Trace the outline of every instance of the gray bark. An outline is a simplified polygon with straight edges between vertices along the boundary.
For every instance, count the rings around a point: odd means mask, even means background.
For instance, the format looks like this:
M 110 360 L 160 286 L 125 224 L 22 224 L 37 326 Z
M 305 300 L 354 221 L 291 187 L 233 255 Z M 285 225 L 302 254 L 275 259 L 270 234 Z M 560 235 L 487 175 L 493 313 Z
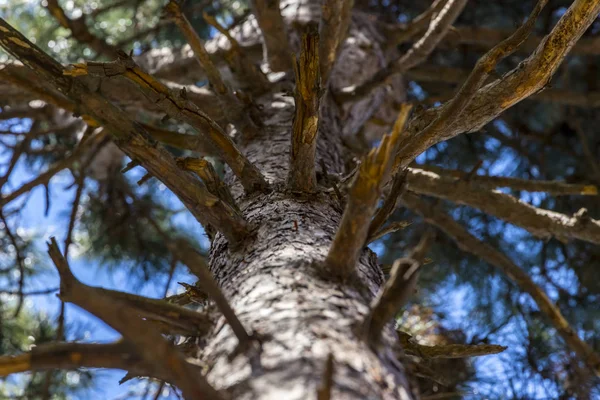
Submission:
M 211 269 L 243 324 L 262 339 L 260 361 L 240 354 L 230 361 L 238 343 L 231 329 L 222 321 L 197 355 L 208 365 L 208 379 L 215 387 L 227 391 L 236 399 L 307 399 L 316 398 L 328 354 L 332 353 L 335 360 L 333 399 L 412 399 L 402 365 L 397 360 L 393 329 L 387 330 L 381 347 L 375 350 L 359 339 L 358 328 L 368 311 L 369 305 L 384 279 L 374 253 L 365 248 L 357 267 L 358 279 L 350 282 L 340 282 L 327 275 L 323 263 L 340 221 L 343 210 L 337 198 L 327 187 L 319 186 L 319 192 L 309 195 L 286 191 L 294 102 L 291 92 L 269 93 L 259 99 L 264 125 L 259 134 L 249 143 L 239 145 L 243 152 L 261 171 L 274 187 L 272 193 L 246 196 L 230 174 L 226 179 L 233 184 L 233 193 L 244 216 L 252 227 L 252 234 L 243 244 L 233 247 L 218 233 L 212 244 L 209 261 Z M 377 92 L 371 99 L 341 110 L 330 98 L 325 98 L 319 123 L 319 136 L 317 148 L 317 171 L 323 162 L 329 175 L 340 175 L 346 172 L 345 163 L 352 155 L 343 143 L 343 136 L 352 132 L 357 123 L 371 117 L 390 93 Z M 353 22 L 350 38 L 344 47 L 341 58 L 346 65 L 337 65 L 332 76 L 332 85 L 343 87 L 351 80 L 360 80 L 384 63 L 385 56 L 379 46 L 379 37 L 372 21 L 358 16 Z M 309 12 L 297 13 L 306 19 Z M 401 98 L 403 92 L 390 94 Z

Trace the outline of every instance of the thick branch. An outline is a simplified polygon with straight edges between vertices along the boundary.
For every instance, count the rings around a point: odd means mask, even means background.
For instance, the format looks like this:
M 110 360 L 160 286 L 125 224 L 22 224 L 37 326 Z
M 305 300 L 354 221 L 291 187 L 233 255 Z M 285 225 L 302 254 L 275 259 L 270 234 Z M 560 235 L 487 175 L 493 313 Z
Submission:
M 341 46 L 347 35 L 351 17 L 351 11 L 353 7 L 354 0 L 324 0 L 322 4 L 320 25 L 319 26 L 319 35 L 320 39 L 319 46 L 320 73 L 324 89 L 328 87 L 329 78 Z
M 319 58 L 319 35 L 314 33 L 303 34 L 299 61 L 295 59 L 294 66 L 296 78 L 295 109 L 296 113 L 293 122 L 290 158 L 290 167 L 288 181 L 288 186 L 294 190 L 310 192 L 314 191 L 316 186 L 315 160 L 319 118 L 319 103 L 321 83 Z
M 154 143 L 140 125 L 130 120 L 126 114 L 97 93 L 88 89 L 85 85 L 88 78 L 84 77 L 76 79 L 65 75 L 63 67 L 33 44 L 3 20 L 0 18 L 0 45 L 26 65 L 34 70 L 39 77 L 78 103 L 85 112 L 94 117 L 95 121 L 106 126 L 114 136 L 116 144 L 133 160 L 139 161 L 149 173 L 161 180 L 185 205 L 198 221 L 211 224 L 221 231 L 229 240 L 234 242 L 246 236 L 247 228 L 245 220 L 233 209 L 208 192 L 193 175 L 181 171 L 177 166 L 172 156 L 163 148 Z M 162 84 L 158 83 L 162 90 L 166 90 Z
M 170 377 L 161 374 L 154 368 L 143 361 L 141 357 L 131 350 L 132 345 L 124 341 L 114 342 L 116 343 L 104 344 L 68 343 L 55 343 L 36 346 L 29 352 L 20 355 L 0 357 L 0 377 L 15 373 L 54 369 L 100 368 L 121 369 L 139 376 L 146 376 L 164 380 Z
M 361 252 L 367 241 L 370 221 L 381 193 L 382 183 L 389 171 L 391 159 L 398 143 L 403 124 L 396 123 L 391 134 L 384 136 L 378 148 L 374 149 L 364 158 L 349 192 L 349 198 L 343 214 L 341 222 L 327 256 L 326 263 L 333 274 L 346 278 L 352 275 L 355 271 L 355 265 Z
M 416 174 L 430 172 L 438 175 L 444 179 L 450 179 L 461 180 L 470 182 L 473 186 L 481 189 L 492 190 L 499 188 L 509 188 L 516 191 L 543 192 L 555 196 L 582 195 L 598 195 L 598 189 L 595 185 L 587 184 L 570 184 L 565 182 L 559 181 L 531 180 L 518 178 L 497 176 L 473 175 L 469 175 L 469 173 L 457 170 L 450 170 L 428 165 L 419 165 L 419 168 L 410 168 L 408 169 Z
M 252 9 L 262 33 L 264 44 L 265 59 L 268 60 L 270 69 L 275 72 L 291 70 L 291 60 L 288 39 L 285 29 L 284 22 L 280 10 L 280 0 L 252 0 Z
M 402 197 L 402 201 L 405 206 L 422 215 L 428 222 L 444 231 L 461 249 L 477 256 L 504 272 L 522 290 L 530 295 L 544 314 L 548 317 L 551 323 L 566 343 L 596 374 L 600 377 L 600 356 L 593 351 L 589 346 L 578 337 L 576 332 L 562 315 L 559 309 L 533 281 L 528 274 L 512 262 L 509 258 L 489 244 L 481 241 L 471 234 L 462 226 L 445 213 L 428 204 L 418 197 L 410 194 L 406 194 Z
M 447 110 L 452 104 L 446 104 L 439 108 L 429 110 L 414 117 L 409 128 L 412 137 L 396 158 L 394 170 L 404 169 L 416 157 L 426 149 L 440 141 L 447 140 L 463 132 L 472 132 L 477 130 L 513 105 L 544 88 L 570 50 L 600 12 L 600 0 L 576 0 L 561 18 L 550 34 L 546 37 L 531 56 L 520 64 L 518 68 L 510 72 L 503 77 L 481 88 L 473 95 L 472 99 L 462 112 L 462 117 L 450 125 L 443 124 L 425 140 L 416 134 Z
M 431 346 L 422 345 L 414 341 L 411 336 L 403 332 L 398 332 L 402 347 L 405 352 L 427 359 L 437 359 L 464 358 L 482 356 L 501 353 L 508 348 L 505 346 L 490 344 L 480 344 L 476 345 L 460 344 L 439 345 Z
M 497 217 L 505 221 L 525 229 L 537 237 L 544 238 L 556 237 L 562 240 L 570 238 L 575 238 L 593 243 L 600 244 L 600 221 L 594 220 L 583 213 L 578 213 L 572 217 L 559 213 L 534 207 L 511 196 L 498 191 L 493 191 L 476 188 L 471 182 L 453 179 L 446 179 L 432 172 L 420 170 L 410 170 L 408 176 L 408 189 L 417 193 L 424 194 L 476 208 L 484 212 Z
M 77 64 L 67 73 L 74 76 L 91 74 L 109 77 L 118 76 L 123 76 L 135 83 L 142 92 L 153 102 L 162 108 L 170 117 L 181 120 L 189 124 L 203 134 L 212 147 L 218 152 L 218 156 L 225 161 L 240 180 L 246 191 L 251 192 L 258 190 L 266 190 L 268 185 L 259 171 L 239 150 L 231 139 L 218 124 L 205 114 L 192 102 L 187 97 L 185 89 L 176 94 L 159 81 L 139 68 L 131 58 L 121 52 L 119 57 L 116 61 L 108 63 L 99 63 Z
M 426 60 L 430 53 L 433 51 L 449 30 L 451 26 L 461 13 L 468 0 L 447 0 L 439 12 L 431 21 L 428 29 L 421 39 L 414 44 L 409 51 L 399 58 L 393 61 L 369 80 L 358 87 L 345 88 L 343 94 L 339 97 L 343 100 L 359 100 L 366 97 L 372 90 L 385 84 L 395 75 L 400 74 L 412 68 Z
M 159 372 L 170 378 L 169 381 L 177 385 L 182 390 L 185 397 L 189 399 L 222 399 L 221 395 L 199 374 L 196 367 L 186 362 L 183 356 L 165 339 L 147 323 L 143 322 L 131 308 L 127 307 L 123 302 L 93 288 L 83 284 L 74 277 L 66 260 L 61 253 L 55 240 L 51 237 L 51 241 L 48 245 L 48 252 L 58 270 L 61 280 L 61 298 L 65 301 L 74 303 L 101 319 L 122 334 L 124 338 L 132 344 L 145 361 L 156 367 Z

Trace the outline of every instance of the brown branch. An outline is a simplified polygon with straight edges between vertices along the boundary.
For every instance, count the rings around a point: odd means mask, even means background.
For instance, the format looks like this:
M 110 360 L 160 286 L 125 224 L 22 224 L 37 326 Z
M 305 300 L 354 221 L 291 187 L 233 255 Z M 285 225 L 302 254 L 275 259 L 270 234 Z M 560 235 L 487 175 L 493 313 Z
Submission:
M 165 8 L 165 12 L 177 25 L 192 49 L 200 66 L 206 74 L 209 82 L 225 112 L 227 119 L 237 127 L 242 133 L 248 137 L 252 137 L 256 135 L 257 131 L 257 127 L 251 120 L 238 98 L 234 96 L 223 80 L 219 71 L 211 60 L 203 42 L 194 29 L 189 21 L 182 12 L 179 3 L 175 0 L 170 0 Z
M 212 26 L 227 38 L 231 46 L 230 52 L 233 57 L 225 57 L 225 60 L 235 74 L 239 75 L 240 79 L 249 85 L 252 92 L 257 95 L 262 94 L 268 90 L 270 83 L 266 75 L 261 71 L 260 67 L 253 62 L 239 44 L 237 40 L 231 35 L 229 31 L 216 20 L 216 18 L 203 12 L 203 18 Z
M 3 212 L 3 210 L 0 206 L 0 220 L 3 224 L 4 230 L 11 244 L 14 248 L 15 253 L 15 257 L 19 275 L 17 295 L 18 295 L 18 302 L 16 306 L 14 311 L 13 318 L 16 318 L 19 314 L 22 308 L 24 301 L 25 269 L 25 265 L 24 263 L 25 259 L 22 254 L 21 250 L 16 237 L 12 232 L 10 228 L 7 220 Z
M 131 345 L 124 340 L 108 344 L 62 343 L 43 344 L 35 347 L 29 352 L 18 355 L 0 357 L 0 376 L 5 376 L 16 373 L 55 369 L 77 369 L 82 367 L 93 368 L 100 368 L 121 369 L 140 376 L 147 376 L 165 380 L 168 376 L 162 374 L 149 364 L 144 362 L 136 353 L 131 351 Z
M 353 87 L 345 88 L 337 97 L 342 101 L 353 101 L 362 99 L 366 97 L 375 89 L 385 84 L 394 76 L 402 73 L 425 61 L 430 54 L 448 32 L 451 26 L 461 13 L 468 0 L 446 0 L 444 5 L 436 16 L 432 19 L 426 32 L 421 39 L 414 44 L 409 51 L 399 58 L 391 62 L 383 69 L 378 72 L 370 79 L 358 87 Z
M 397 155 L 394 168 L 396 171 L 404 168 L 410 164 L 412 160 L 430 146 L 458 135 L 463 132 L 474 132 L 516 103 L 544 88 L 570 50 L 600 12 L 600 0 L 576 0 L 561 18 L 550 34 L 542 41 L 534 53 L 511 72 L 478 90 L 461 113 L 462 117 L 450 125 L 444 124 L 430 134 L 426 141 L 416 133 L 422 131 L 449 108 L 451 103 L 421 113 L 413 118 L 409 127 L 411 138 Z
M 266 190 L 268 185 L 259 171 L 239 150 L 231 139 L 218 124 L 205 114 L 192 102 L 186 98 L 186 91 L 176 93 L 170 90 L 162 83 L 150 75 L 141 70 L 130 57 L 121 52 L 118 59 L 114 62 L 104 63 L 90 62 L 86 64 L 74 64 L 68 74 L 74 76 L 89 75 L 96 75 L 108 77 L 123 76 L 135 83 L 142 92 L 153 102 L 159 106 L 172 118 L 181 120 L 189 124 L 203 134 L 210 146 L 214 148 L 218 156 L 225 161 L 240 180 L 246 191 L 251 192 L 258 190 Z
M 480 58 L 472 71 L 457 93 L 442 109 L 437 118 L 417 134 L 401 146 L 397 157 L 403 159 L 422 152 L 428 148 L 447 128 L 459 120 L 467 107 L 499 61 L 511 54 L 524 42 L 535 25 L 536 20 L 548 0 L 539 0 L 525 23 L 521 26 L 509 37 L 497 45 Z
M 326 264 L 330 271 L 343 279 L 350 277 L 355 271 L 355 266 L 362 250 L 366 243 L 370 221 L 381 193 L 382 182 L 389 171 L 391 159 L 398 143 L 401 131 L 401 124 L 395 124 L 392 133 L 384 136 L 378 148 L 372 149 L 362 162 L 359 168 L 353 184 L 349 191 L 349 197 L 340 224 L 327 255 Z
M 322 83 L 322 87 L 328 88 L 329 77 L 332 71 L 341 46 L 347 35 L 351 17 L 351 11 L 355 0 L 324 0 L 321 9 L 321 18 L 319 26 L 319 35 L 320 39 L 319 46 L 320 72 Z
M 77 280 L 72 273 L 67 261 L 62 255 L 54 238 L 48 244 L 48 252 L 59 273 L 61 281 L 60 296 L 62 300 L 73 303 L 93 314 L 121 333 L 126 340 L 130 342 L 145 361 L 152 365 L 171 382 L 179 387 L 186 398 L 195 399 L 221 399 L 222 397 L 206 380 L 198 371 L 196 367 L 186 362 L 183 355 L 178 352 L 171 344 L 139 317 L 136 312 L 127 306 L 124 302 L 86 285 Z
M 92 34 L 87 26 L 83 15 L 77 19 L 70 19 L 59 5 L 58 0 L 47 0 L 47 7 L 51 15 L 57 20 L 62 27 L 70 30 L 74 39 L 83 44 L 88 44 L 95 52 L 111 57 L 115 57 L 119 49 L 116 47 L 108 43 L 103 39 Z
M 419 165 L 419 168 L 408 168 L 408 170 L 417 174 L 431 172 L 438 175 L 444 179 L 451 179 L 467 181 L 471 183 L 473 187 L 489 190 L 493 190 L 499 188 L 509 188 L 516 191 L 543 192 L 555 196 L 584 195 L 598 195 L 598 189 L 595 185 L 587 184 L 570 184 L 565 182 L 559 181 L 531 180 L 511 177 L 476 175 L 468 177 L 468 173 L 457 170 L 450 170 L 430 165 Z
M 363 325 L 363 338 L 372 345 L 377 345 L 382 335 L 384 326 L 396 315 L 414 293 L 421 265 L 422 265 L 425 253 L 428 249 L 432 238 L 432 231 L 426 231 L 417 246 L 409 257 L 397 259 L 393 264 L 389 278 L 372 303 L 370 312 L 365 318 Z
M 533 94 L 525 100 L 533 100 L 543 102 L 547 102 L 571 106 L 575 106 L 589 108 L 600 108 L 600 92 L 587 92 L 583 93 L 570 90 L 554 88 L 547 88 L 542 91 Z M 430 82 L 435 83 L 462 84 L 469 74 L 469 71 L 458 68 L 434 65 L 425 65 L 405 72 L 404 76 L 412 80 L 423 83 Z M 446 101 L 452 98 L 454 94 L 451 91 L 446 93 L 437 94 L 432 98 L 428 98 L 426 102 L 431 103 L 435 101 Z
M 288 39 L 283 19 L 280 10 L 280 0 L 252 0 L 252 9 L 262 33 L 264 44 L 264 58 L 268 61 L 270 69 L 275 72 L 286 71 L 292 69 Z
M 217 153 L 215 149 L 211 148 L 211 146 L 203 136 L 181 133 L 156 127 L 152 125 L 142 123 L 143 128 L 156 140 L 169 146 L 184 150 L 189 150 L 203 156 L 213 156 Z
M 393 179 L 392 186 L 384 201 L 383 205 L 379 208 L 370 224 L 367 241 L 368 243 L 374 240 L 373 238 L 385 223 L 394 211 L 396 207 L 396 203 L 399 195 L 404 191 L 406 184 L 405 180 L 406 176 L 406 172 L 399 172 Z M 405 103 L 401 105 L 400 110 L 393 129 L 401 133 L 404 133 L 409 115 L 412 109 L 411 105 Z M 383 181 L 387 181 L 387 176 L 385 176 Z
M 482 356 L 501 353 L 508 348 L 505 346 L 490 344 L 480 344 L 476 345 L 460 344 L 439 345 L 431 346 L 422 345 L 414 341 L 411 336 L 403 332 L 398 332 L 401 344 L 404 351 L 410 354 L 418 356 L 427 359 L 441 359 L 464 358 Z
M 398 222 L 393 222 L 381 228 L 368 236 L 367 243 L 368 244 L 380 239 L 386 235 L 400 230 L 404 229 L 412 224 L 411 222 L 407 221 L 396 221 Z
M 562 240 L 570 238 L 575 238 L 593 243 L 600 244 L 600 222 L 579 213 L 572 217 L 552 211 L 537 208 L 519 200 L 513 196 L 497 191 L 480 189 L 471 182 L 453 179 L 448 179 L 429 171 L 411 169 L 407 177 L 409 190 L 414 192 L 448 200 L 456 203 L 473 207 L 515 225 L 525 229 L 537 237 L 544 238 L 556 237 Z
M 390 47 L 394 47 L 401 43 L 406 42 L 414 38 L 418 34 L 426 30 L 429 25 L 431 20 L 441 9 L 445 4 L 447 0 L 435 0 L 429 8 L 409 22 L 408 24 L 398 24 L 387 28 L 386 36 L 390 38 L 388 45 Z
M 94 119 L 94 123 L 104 125 L 114 136 L 116 144 L 133 160 L 137 160 L 150 173 L 162 181 L 182 202 L 200 223 L 210 224 L 220 230 L 226 238 L 234 243 L 246 236 L 248 232 L 247 224 L 241 215 L 211 194 L 198 182 L 194 184 L 195 177 L 189 173 L 183 172 L 178 168 L 171 154 L 151 139 L 141 126 L 130 119 L 127 114 L 119 109 L 99 94 L 90 90 L 86 84 L 89 78 L 85 77 L 74 78 L 65 74 L 64 68 L 4 21 L 0 18 L 0 45 L 10 53 L 35 71 L 38 76 L 56 89 L 66 94 Z M 147 86 L 148 90 L 153 91 L 163 102 L 169 102 L 169 98 L 161 95 L 160 90 L 166 90 L 163 84 L 151 79 L 150 83 L 159 85 L 159 87 Z M 147 84 L 145 73 L 139 76 L 131 73 Z M 238 167 L 241 160 L 236 160 Z M 249 176 L 253 173 L 245 171 Z M 245 165 L 242 159 L 240 165 Z M 255 170 L 260 178 L 263 177 Z
M 516 265 L 506 256 L 492 246 L 478 239 L 469 233 L 466 229 L 445 213 L 430 205 L 418 197 L 407 193 L 403 196 L 401 200 L 405 206 L 420 214 L 430 223 L 443 231 L 463 250 L 477 256 L 503 272 L 523 291 L 529 294 L 536 303 L 541 312 L 545 314 L 569 348 L 574 352 L 600 377 L 600 356 L 590 347 L 578 337 L 576 331 L 571 327 L 558 308 L 547 296 L 542 289 L 535 284 L 528 274 Z
M 316 187 L 315 159 L 319 120 L 319 104 L 321 85 L 319 54 L 319 35 L 313 32 L 303 34 L 299 60 L 294 57 L 294 69 L 296 77 L 295 100 L 295 116 L 293 121 L 288 185 L 291 189 L 299 191 L 313 192 Z
M 253 338 L 244 327 L 231 307 L 228 301 L 214 279 L 203 257 L 185 241 L 180 240 L 175 243 L 169 241 L 168 245 L 172 252 L 188 267 L 191 272 L 199 278 L 197 285 L 213 300 L 227 321 L 239 341 L 240 349 L 249 349 L 253 342 Z

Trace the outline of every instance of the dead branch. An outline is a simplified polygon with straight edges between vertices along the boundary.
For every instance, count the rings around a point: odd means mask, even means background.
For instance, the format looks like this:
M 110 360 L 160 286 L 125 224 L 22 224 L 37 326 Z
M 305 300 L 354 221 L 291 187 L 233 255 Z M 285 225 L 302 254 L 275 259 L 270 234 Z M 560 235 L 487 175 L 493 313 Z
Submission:
M 574 238 L 594 243 L 600 244 L 600 221 L 594 220 L 583 214 L 577 214 L 572 217 L 559 213 L 534 207 L 510 195 L 498 191 L 486 190 L 478 188 L 471 182 L 453 179 L 445 179 L 433 172 L 410 169 L 408 176 L 408 189 L 414 192 L 448 200 L 456 203 L 473 207 L 515 225 L 525 229 L 537 237 L 544 238 L 556 237 L 562 240 Z
M 399 140 L 402 124 L 396 123 L 391 134 L 384 136 L 378 148 L 372 149 L 362 162 L 349 193 L 347 204 L 344 211 L 340 225 L 327 255 L 326 264 L 333 274 L 337 275 L 343 279 L 347 278 L 355 272 L 355 265 L 366 242 L 369 229 L 369 223 L 381 193 L 382 182 L 389 170 L 391 160 L 390 159 Z
M 476 345 L 462 344 L 455 344 L 428 346 L 419 344 L 409 335 L 403 332 L 398 332 L 400 341 L 403 349 L 406 353 L 418 356 L 427 359 L 440 359 L 463 358 L 482 356 L 496 354 L 500 353 L 506 350 L 506 346 L 491 344 L 480 344 Z
M 44 344 L 33 347 L 31 351 L 18 355 L 0 357 L 0 376 L 5 376 L 16 373 L 55 369 L 75 369 L 83 367 L 92 368 L 100 368 L 121 369 L 140 376 L 154 377 L 160 379 L 169 378 L 151 366 L 143 361 L 141 357 L 131 350 L 131 345 L 125 341 L 119 341 L 108 344 L 68 343 L 60 343 Z
M 419 168 L 408 168 L 411 173 L 420 174 L 428 171 L 438 175 L 443 179 L 450 179 L 461 180 L 470 182 L 473 186 L 481 189 L 492 190 L 499 188 L 509 188 L 516 191 L 543 192 L 555 196 L 584 195 L 598 195 L 598 189 L 595 185 L 589 184 L 570 184 L 565 182 L 559 181 L 531 180 L 518 178 L 497 176 L 473 175 L 467 179 L 468 173 L 462 171 L 445 169 L 430 165 L 419 165 Z
M 257 132 L 257 128 L 245 111 L 243 106 L 238 98 L 234 96 L 230 89 L 223 80 L 219 71 L 213 63 L 205 47 L 204 43 L 183 13 L 177 0 L 170 0 L 165 8 L 165 12 L 176 24 L 190 45 L 194 53 L 199 64 L 206 74 L 209 82 L 212 88 L 215 92 L 228 120 L 236 126 L 242 133 L 248 137 L 253 137 Z
M 106 77 L 123 76 L 135 83 L 142 92 L 152 101 L 163 109 L 170 117 L 186 122 L 203 134 L 212 147 L 217 151 L 218 156 L 225 161 L 240 180 L 246 191 L 250 193 L 256 190 L 266 190 L 268 185 L 259 171 L 239 150 L 231 139 L 218 124 L 200 110 L 194 103 L 187 99 L 185 91 L 173 92 L 158 80 L 141 70 L 130 57 L 121 52 L 119 57 L 115 62 L 103 63 L 90 62 L 86 64 L 74 64 L 66 74 L 73 76 L 83 76 L 87 74 Z
M 275 72 L 286 71 L 292 69 L 288 39 L 280 9 L 280 0 L 274 0 L 270 1 L 264 0 L 252 0 L 252 9 L 261 30 L 264 42 L 264 58 L 268 61 L 270 69 Z
M 293 121 L 288 185 L 291 189 L 300 191 L 313 192 L 316 186 L 315 159 L 319 120 L 319 104 L 321 84 L 319 56 L 319 37 L 317 33 L 307 33 L 302 36 L 300 55 L 298 61 L 294 56 L 294 69 L 296 77 L 295 102 L 295 117 Z
M 594 20 L 600 10 L 600 0 L 576 0 L 561 18 L 550 34 L 542 41 L 534 53 L 516 68 L 499 79 L 477 90 L 461 113 L 462 117 L 451 124 L 441 124 L 434 130 L 430 129 L 427 140 L 417 133 L 424 129 L 443 114 L 449 114 L 446 110 L 451 106 L 451 102 L 435 109 L 428 110 L 415 116 L 409 126 L 410 138 L 397 155 L 394 166 L 395 171 L 405 168 L 417 156 L 430 146 L 458 135 L 464 132 L 473 132 L 478 130 L 505 110 L 527 97 L 539 91 L 545 87 L 562 61 L 576 42 Z
M 116 144 L 133 160 L 137 160 L 150 173 L 159 179 L 181 200 L 200 223 L 208 223 L 220 230 L 230 241 L 235 242 L 245 237 L 248 231 L 246 222 L 241 215 L 210 193 L 200 184 L 193 184 L 195 177 L 188 173 L 182 172 L 177 166 L 171 154 L 151 140 L 141 126 L 130 119 L 126 114 L 97 93 L 88 89 L 86 85 L 88 77 L 74 78 L 64 74 L 64 68 L 4 21 L 0 18 L 0 45 L 11 54 L 31 68 L 46 82 L 60 91 L 69 95 L 85 112 L 94 117 L 94 123 L 100 123 L 110 130 L 115 139 Z M 157 83 L 158 87 L 147 86 L 149 91 L 167 90 L 163 85 L 153 79 L 150 83 Z M 169 102 L 169 99 L 156 92 L 163 102 Z M 139 78 L 141 83 L 149 84 L 143 78 L 148 76 L 143 74 Z M 227 136 L 224 137 L 235 148 Z M 251 176 L 253 172 L 243 171 Z M 238 167 L 241 160 L 236 160 Z M 260 178 L 263 177 L 255 170 Z
M 317 400 L 331 400 L 332 396 L 333 379 L 334 371 L 334 361 L 333 354 L 329 353 L 326 360 L 325 365 L 322 376 L 322 380 L 320 385 L 317 391 Z
M 366 316 L 362 325 L 363 333 L 363 338 L 373 346 L 377 345 L 383 332 L 384 327 L 399 311 L 413 294 L 415 289 L 420 267 L 422 265 L 425 253 L 428 249 L 433 235 L 431 231 L 426 231 L 415 248 L 408 257 L 397 259 L 393 264 L 389 278 L 372 303 L 370 313 Z
M 179 387 L 183 392 L 185 397 L 191 399 L 222 399 L 221 395 L 198 372 L 196 367 L 186 362 L 183 356 L 157 331 L 153 329 L 138 316 L 136 312 L 129 307 L 122 301 L 86 285 L 77 280 L 72 273 L 67 261 L 61 253 L 55 239 L 51 238 L 48 244 L 48 252 L 59 273 L 61 281 L 60 296 L 62 300 L 73 303 L 93 314 L 121 333 L 126 340 L 131 343 L 144 360 L 153 366 L 171 382 Z
M 424 151 L 435 138 L 441 134 L 446 128 L 458 121 L 464 111 L 490 74 L 495 68 L 498 62 L 515 51 L 524 41 L 534 27 L 536 19 L 548 0 L 539 0 L 525 23 L 521 26 L 509 37 L 493 48 L 480 58 L 472 71 L 457 93 L 446 105 L 435 120 L 405 144 L 401 145 L 398 157 L 403 158 L 405 154 L 411 154 Z
M 437 46 L 449 30 L 451 26 L 461 13 L 468 0 L 446 0 L 444 5 L 436 16 L 432 19 L 426 32 L 421 39 L 414 44 L 409 51 L 399 58 L 391 62 L 366 82 L 357 87 L 353 87 L 345 88 L 341 94 L 336 96 L 343 101 L 358 100 L 363 99 L 376 88 L 386 84 L 390 78 L 412 68 L 426 60 L 429 55 Z
M 428 9 L 416 17 L 407 24 L 400 24 L 387 27 L 387 35 L 386 36 L 390 38 L 388 45 L 390 47 L 396 46 L 401 43 L 406 42 L 414 38 L 418 34 L 426 30 L 430 24 L 431 20 L 442 8 L 446 4 L 446 0 L 435 0 Z
M 466 229 L 445 213 L 432 206 L 417 196 L 407 193 L 401 197 L 402 204 L 423 216 L 426 221 L 442 230 L 463 250 L 479 257 L 503 272 L 523 291 L 530 295 L 569 347 L 594 371 L 596 375 L 600 376 L 600 356 L 593 351 L 589 346 L 578 337 L 575 331 L 561 313 L 558 307 L 551 301 L 540 287 L 535 284 L 528 274 L 516 265 L 506 256 L 492 246 L 478 239 L 469 233 Z
M 321 9 L 321 18 L 319 26 L 319 35 L 320 39 L 319 46 L 320 72 L 323 88 L 328 88 L 329 77 L 333 68 L 342 43 L 343 43 L 347 35 L 354 1 L 352 0 L 324 0 Z
M 380 239 L 386 235 L 400 230 L 404 229 L 412 224 L 411 222 L 407 221 L 396 221 L 398 222 L 393 222 L 381 228 L 373 233 L 373 234 L 368 236 L 367 243 L 368 244 Z

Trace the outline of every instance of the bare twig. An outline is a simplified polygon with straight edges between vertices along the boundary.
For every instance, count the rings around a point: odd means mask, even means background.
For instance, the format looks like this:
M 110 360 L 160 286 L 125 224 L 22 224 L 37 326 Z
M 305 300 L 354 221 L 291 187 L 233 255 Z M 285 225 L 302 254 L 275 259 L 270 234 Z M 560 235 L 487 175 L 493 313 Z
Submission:
M 289 54 L 290 54 L 288 39 L 285 29 L 284 22 L 280 10 L 280 0 L 252 0 L 252 10 L 256 17 L 259 26 L 262 32 L 264 43 L 264 57 L 268 61 L 270 69 L 275 72 L 290 70 L 292 66 L 290 60 Z
M 170 0 L 165 8 L 165 12 L 175 22 L 190 45 L 200 65 L 206 73 L 209 82 L 216 94 L 225 112 L 226 116 L 241 132 L 249 137 L 254 136 L 257 132 L 257 127 L 249 117 L 238 98 L 234 96 L 230 89 L 224 82 L 218 69 L 212 62 L 203 42 L 181 10 L 179 3 L 175 0 Z
M 561 313 L 559 309 L 547 296 L 541 288 L 534 283 L 530 276 L 515 264 L 506 256 L 492 246 L 476 238 L 450 216 L 425 202 L 417 196 L 406 193 L 401 199 L 402 203 L 407 207 L 423 216 L 428 222 L 444 231 L 461 249 L 477 256 L 504 272 L 522 290 L 530 295 L 543 313 L 547 316 L 551 323 L 569 347 L 594 371 L 596 375 L 600 377 L 600 356 L 594 352 L 592 348 L 580 339 L 575 331 Z
M 376 231 L 371 235 L 368 236 L 367 243 L 371 243 L 375 241 L 380 239 L 386 235 L 403 229 L 411 225 L 411 222 L 407 221 L 396 221 L 398 222 L 393 222 L 383 227 Z
M 320 87 L 319 40 L 318 34 L 312 32 L 303 34 L 299 60 L 294 59 L 294 67 L 296 78 L 295 108 L 296 112 L 293 124 L 292 132 L 290 170 L 289 168 L 288 186 L 294 190 L 312 192 L 316 186 L 315 157 L 318 132 Z
M 410 40 L 423 31 L 425 31 L 430 24 L 431 19 L 438 13 L 445 4 L 447 0 L 435 0 L 428 9 L 416 17 L 407 24 L 394 25 L 388 29 L 390 38 L 388 45 L 391 47 Z
M 365 318 L 363 325 L 363 338 L 368 341 L 371 345 L 377 345 L 381 337 L 384 326 L 395 316 L 408 300 L 415 290 L 419 269 L 423 262 L 424 256 L 429 247 L 433 235 L 432 231 L 428 230 L 423 235 L 418 244 L 408 257 L 398 259 L 393 264 L 389 279 L 371 304 L 371 310 Z
M 17 296 L 18 294 L 18 300 L 13 316 L 15 319 L 18 316 L 22 308 L 24 299 L 25 271 L 25 265 L 24 263 L 25 259 L 22 254 L 19 244 L 16 237 L 12 232 L 6 219 L 2 209 L 0 206 L 0 220 L 3 224 L 5 233 L 14 249 L 16 262 L 19 274 Z
M 412 354 L 427 359 L 443 359 L 464 358 L 482 356 L 496 354 L 500 353 L 506 350 L 506 346 L 491 344 L 479 344 L 475 345 L 469 344 L 456 344 L 427 346 L 416 343 L 410 336 L 402 332 L 399 336 L 403 350 L 410 354 Z
M 54 238 L 48 243 L 48 251 L 61 277 L 61 298 L 65 301 L 74 303 L 101 319 L 122 334 L 126 340 L 130 342 L 145 361 L 152 365 L 171 382 L 180 387 L 186 397 L 190 399 L 221 399 L 222 397 L 191 364 L 187 363 L 184 358 L 175 348 L 147 323 L 143 322 L 134 311 L 123 302 L 112 297 L 101 291 L 83 284 L 74 277 L 66 260 L 61 253 Z

